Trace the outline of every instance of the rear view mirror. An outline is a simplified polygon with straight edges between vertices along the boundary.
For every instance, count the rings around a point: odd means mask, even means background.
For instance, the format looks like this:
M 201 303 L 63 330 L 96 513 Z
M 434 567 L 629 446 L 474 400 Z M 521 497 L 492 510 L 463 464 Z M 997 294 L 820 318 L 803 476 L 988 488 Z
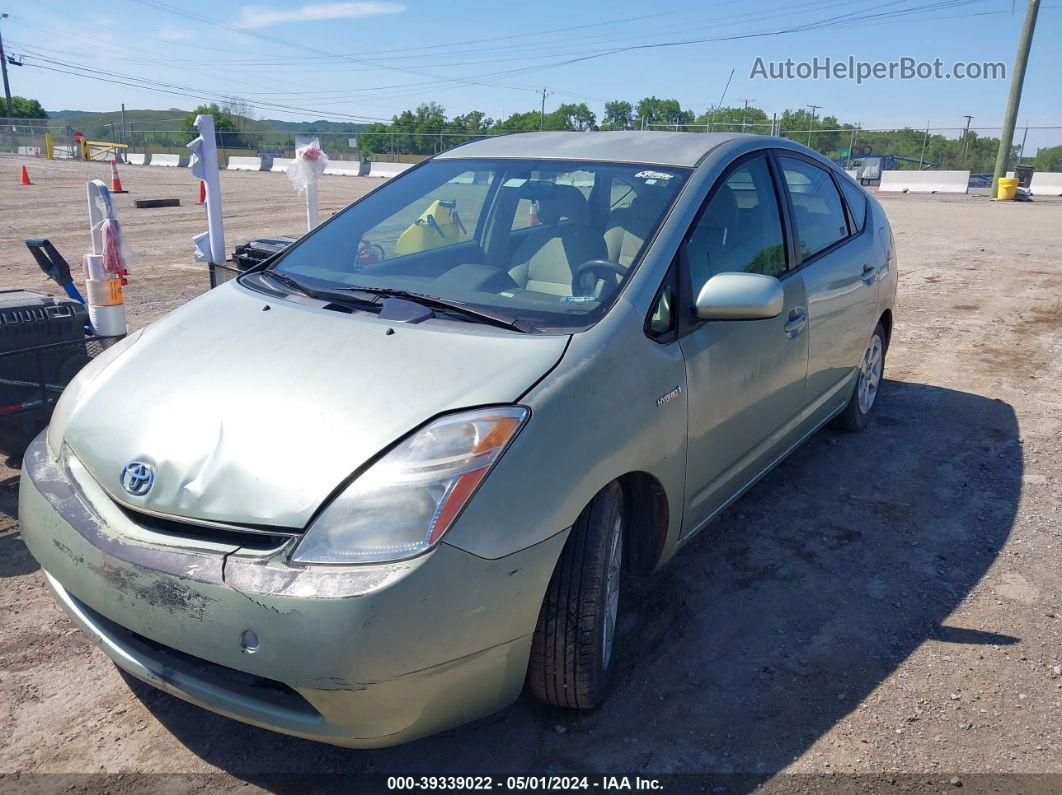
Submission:
M 703 286 L 696 300 L 695 309 L 698 318 L 705 320 L 752 320 L 777 317 L 783 309 L 784 299 L 783 287 L 777 278 L 755 273 L 734 272 L 717 274 L 709 279 Z

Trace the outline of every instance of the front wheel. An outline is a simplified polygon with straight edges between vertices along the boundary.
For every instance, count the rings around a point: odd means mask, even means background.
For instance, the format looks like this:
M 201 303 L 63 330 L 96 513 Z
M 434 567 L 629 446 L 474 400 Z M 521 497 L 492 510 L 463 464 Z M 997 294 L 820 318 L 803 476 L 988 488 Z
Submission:
M 861 362 L 854 391 L 845 409 L 837 418 L 837 424 L 842 428 L 849 431 L 859 431 L 864 429 L 869 421 L 876 404 L 883 376 L 885 357 L 887 348 L 886 336 L 883 328 L 880 322 L 875 328 L 867 349 Z
M 614 665 L 614 652 L 623 560 L 624 511 L 622 488 L 613 482 L 597 495 L 578 517 L 551 578 L 533 637 L 528 678 L 533 693 L 540 701 L 562 707 L 585 709 L 596 707 L 607 694 Z

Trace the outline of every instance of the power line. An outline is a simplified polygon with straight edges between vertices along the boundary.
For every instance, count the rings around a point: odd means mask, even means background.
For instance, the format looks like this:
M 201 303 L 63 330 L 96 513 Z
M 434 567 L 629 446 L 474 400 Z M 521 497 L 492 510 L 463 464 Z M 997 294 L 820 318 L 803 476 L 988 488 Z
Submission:
M 234 32 L 272 43 L 303 50 L 317 54 L 337 57 L 360 64 L 374 66 L 378 68 L 407 73 L 423 77 L 437 78 L 433 74 L 419 70 L 383 64 L 366 59 L 335 53 L 241 27 L 217 20 L 211 17 L 172 6 L 158 0 L 133 0 L 133 2 L 197 21 L 221 27 Z M 473 85 L 499 87 L 518 90 L 538 91 L 534 89 L 523 89 L 519 87 L 462 78 L 452 78 Z
M 786 28 L 696 39 L 644 43 L 627 47 L 606 49 L 547 64 L 535 64 L 516 69 L 498 71 L 472 76 L 394 85 L 349 89 L 345 92 L 320 92 L 336 94 L 337 104 L 346 104 L 346 99 L 363 99 L 351 96 L 352 92 L 366 93 L 377 92 L 376 100 L 396 98 L 412 92 L 395 92 L 394 89 L 415 88 L 420 92 L 431 86 L 438 91 L 454 88 L 453 82 L 535 92 L 540 90 L 489 82 L 486 78 L 501 78 L 631 51 L 780 35 L 872 20 L 877 24 L 885 19 L 968 5 L 984 0 L 938 0 L 917 6 L 869 13 L 861 9 Z M 137 76 L 100 70 L 67 61 L 36 56 L 54 66 L 76 71 L 69 73 L 86 78 L 127 85 L 143 90 L 202 98 L 228 99 L 230 95 L 159 81 L 148 82 Z M 380 64 L 369 60 L 315 49 L 273 37 L 255 33 L 152 0 L 135 0 L 136 2 L 193 19 L 208 20 L 213 24 L 270 41 L 316 53 L 320 56 L 350 61 L 373 68 L 424 74 L 420 71 Z M 265 100 L 245 100 L 249 106 L 263 109 L 329 115 L 325 111 Z M 360 120 L 374 120 L 374 117 L 358 114 L 330 112 L 334 115 Z M 262 92 L 263 95 L 286 95 L 282 92 Z M 908 0 L 898 0 L 885 5 L 898 5 Z M 811 7 L 821 3 L 805 3 Z M 55 67 L 51 71 L 63 71 Z

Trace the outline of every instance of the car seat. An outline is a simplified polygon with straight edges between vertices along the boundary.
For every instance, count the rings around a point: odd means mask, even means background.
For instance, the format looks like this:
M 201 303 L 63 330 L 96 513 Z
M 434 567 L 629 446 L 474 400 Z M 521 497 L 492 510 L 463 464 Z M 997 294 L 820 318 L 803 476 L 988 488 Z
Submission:
M 573 275 L 578 266 L 589 260 L 606 258 L 608 253 L 603 236 L 589 227 L 590 215 L 588 203 L 579 189 L 569 185 L 555 185 L 543 196 L 537 199 L 540 225 L 534 228 L 518 246 L 512 257 L 509 273 L 518 286 L 526 290 L 563 296 L 571 295 Z

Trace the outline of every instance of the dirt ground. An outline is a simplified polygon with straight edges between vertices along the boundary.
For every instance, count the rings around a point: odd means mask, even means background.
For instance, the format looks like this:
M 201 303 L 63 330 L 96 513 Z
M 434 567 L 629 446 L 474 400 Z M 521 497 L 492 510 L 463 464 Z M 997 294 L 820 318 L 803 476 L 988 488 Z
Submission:
M 29 773 L 125 773 L 107 787 L 162 786 L 155 773 L 216 774 L 197 782 L 212 789 L 276 788 L 274 775 L 289 773 L 741 773 L 760 784 L 831 781 L 788 774 L 866 774 L 920 788 L 977 790 L 978 774 L 1062 773 L 1062 264 L 1062 200 L 999 204 L 981 197 L 881 196 L 896 231 L 901 294 L 878 417 L 864 434 L 822 431 L 734 506 L 655 578 L 648 593 L 628 600 L 620 628 L 625 645 L 612 698 L 594 713 L 574 714 L 543 708 L 527 696 L 492 718 L 402 747 L 378 751 L 343 750 L 258 730 L 203 711 L 123 676 L 58 610 L 18 535 L 16 462 L 0 470 L 0 771 L 29 786 Z M 117 198 L 125 231 L 140 256 L 126 298 L 134 327 L 149 322 L 207 288 L 205 272 L 191 264 L 192 236 L 206 227 L 188 171 L 127 166 L 121 176 L 130 193 Z M 75 263 L 87 242 L 83 180 L 108 174 L 104 166 L 28 161 L 34 187 L 17 186 L 18 160 L 0 158 L 0 285 L 55 289 L 33 267 L 21 239 L 46 235 Z M 300 233 L 305 210 L 282 174 L 223 173 L 227 246 L 258 236 Z M 330 213 L 378 184 L 375 180 L 334 177 L 321 182 L 322 210 Z M 180 197 L 181 208 L 135 211 L 132 198 Z

